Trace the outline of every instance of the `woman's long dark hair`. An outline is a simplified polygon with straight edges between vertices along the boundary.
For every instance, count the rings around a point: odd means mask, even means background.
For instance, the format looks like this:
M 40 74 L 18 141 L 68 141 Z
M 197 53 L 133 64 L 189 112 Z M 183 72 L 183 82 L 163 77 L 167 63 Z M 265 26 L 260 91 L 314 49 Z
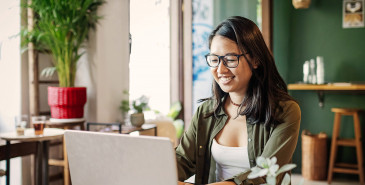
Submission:
M 288 100 L 293 100 L 288 93 L 286 84 L 280 75 L 276 67 L 273 56 L 267 47 L 260 31 L 256 24 L 250 20 L 239 16 L 234 16 L 225 20 L 214 29 L 209 37 L 209 48 L 210 48 L 212 40 L 216 35 L 223 36 L 231 40 L 236 42 L 241 52 L 249 55 L 251 60 L 248 60 L 248 57 L 244 56 L 247 61 L 252 72 L 252 76 L 250 80 L 246 95 L 239 109 L 238 113 L 241 115 L 246 115 L 254 124 L 259 123 L 263 123 L 267 126 L 278 124 L 282 121 L 276 115 L 282 111 L 278 102 Z M 222 98 L 228 94 L 223 91 L 214 79 L 212 89 L 214 95 L 210 98 L 200 100 L 202 101 L 210 99 L 215 100 L 214 112 L 213 112 L 207 116 L 216 115 L 223 105 Z M 242 110 L 244 104 L 246 108 Z M 257 68 L 252 67 L 256 64 Z

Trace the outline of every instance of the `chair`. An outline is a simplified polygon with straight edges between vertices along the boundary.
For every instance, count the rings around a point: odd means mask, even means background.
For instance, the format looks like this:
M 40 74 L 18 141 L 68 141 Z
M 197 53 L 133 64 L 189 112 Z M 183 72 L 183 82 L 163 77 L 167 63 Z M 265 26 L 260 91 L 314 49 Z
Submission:
M 64 185 L 70 185 L 71 183 L 68 161 L 67 156 L 67 152 L 65 144 L 64 137 L 62 141 L 63 142 L 53 143 L 52 146 L 54 146 L 60 144 L 62 144 L 63 152 L 63 159 L 49 159 L 48 162 L 49 165 L 58 166 L 63 167 L 63 173 Z M 82 118 L 80 119 L 67 120 L 57 119 L 51 119 L 46 125 L 47 127 L 52 128 L 61 128 L 66 130 L 67 129 L 74 129 L 78 127 L 81 129 L 79 130 L 85 130 L 84 125 L 85 121 L 86 120 Z
M 341 173 L 358 174 L 359 176 L 360 184 L 364 184 L 364 173 L 363 166 L 362 149 L 361 132 L 359 116 L 360 109 L 338 108 L 332 108 L 331 111 L 335 113 L 334 123 L 333 130 L 331 148 L 330 158 L 329 165 L 328 178 L 327 180 L 329 185 L 331 182 L 333 173 Z M 338 146 L 347 146 L 356 148 L 357 164 L 341 163 L 335 163 L 337 151 Z M 341 121 L 342 116 L 353 116 L 354 126 L 355 138 L 347 139 L 340 139 L 339 137 Z
M 154 120 L 148 120 L 147 123 L 151 123 L 156 125 L 157 127 L 157 136 L 162 137 L 167 137 L 170 139 L 174 146 L 175 148 L 177 145 L 177 139 L 175 126 L 173 125 L 173 121 L 169 119 L 158 119 Z

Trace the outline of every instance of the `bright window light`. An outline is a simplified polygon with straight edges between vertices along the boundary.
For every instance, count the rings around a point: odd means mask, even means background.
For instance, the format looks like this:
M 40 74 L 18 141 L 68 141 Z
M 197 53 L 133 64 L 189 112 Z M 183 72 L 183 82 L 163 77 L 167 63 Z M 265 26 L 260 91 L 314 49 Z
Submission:
M 135 1 L 130 1 L 130 31 L 132 39 L 132 43 L 130 59 L 130 100 L 136 99 L 142 95 L 149 97 L 149 105 L 152 110 L 157 110 L 166 115 L 170 106 L 170 30 L 169 0 L 157 0 L 153 1 L 149 0 L 137 0 Z

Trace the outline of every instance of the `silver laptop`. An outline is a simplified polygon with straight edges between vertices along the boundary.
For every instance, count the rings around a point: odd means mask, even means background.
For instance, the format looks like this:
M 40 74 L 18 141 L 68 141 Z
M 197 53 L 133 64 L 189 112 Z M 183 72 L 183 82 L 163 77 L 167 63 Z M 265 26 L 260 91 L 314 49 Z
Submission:
M 145 136 L 134 136 L 119 134 L 113 134 L 92 132 L 68 130 L 64 132 L 72 184 L 75 185 L 162 185 L 177 185 L 177 175 L 175 151 L 171 142 L 168 138 Z

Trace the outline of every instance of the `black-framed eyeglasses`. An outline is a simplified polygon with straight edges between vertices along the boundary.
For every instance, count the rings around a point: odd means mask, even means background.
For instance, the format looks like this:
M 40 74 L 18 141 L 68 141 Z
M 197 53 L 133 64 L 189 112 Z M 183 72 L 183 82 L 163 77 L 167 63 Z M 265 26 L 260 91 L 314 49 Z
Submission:
M 209 66 L 214 68 L 219 66 L 220 62 L 223 61 L 223 63 L 226 67 L 231 68 L 235 68 L 238 66 L 239 62 L 239 58 L 242 56 L 244 56 L 244 54 L 238 55 L 229 54 L 224 56 L 222 56 L 211 54 L 207 54 L 206 56 L 205 54 L 206 61 L 208 65 Z

